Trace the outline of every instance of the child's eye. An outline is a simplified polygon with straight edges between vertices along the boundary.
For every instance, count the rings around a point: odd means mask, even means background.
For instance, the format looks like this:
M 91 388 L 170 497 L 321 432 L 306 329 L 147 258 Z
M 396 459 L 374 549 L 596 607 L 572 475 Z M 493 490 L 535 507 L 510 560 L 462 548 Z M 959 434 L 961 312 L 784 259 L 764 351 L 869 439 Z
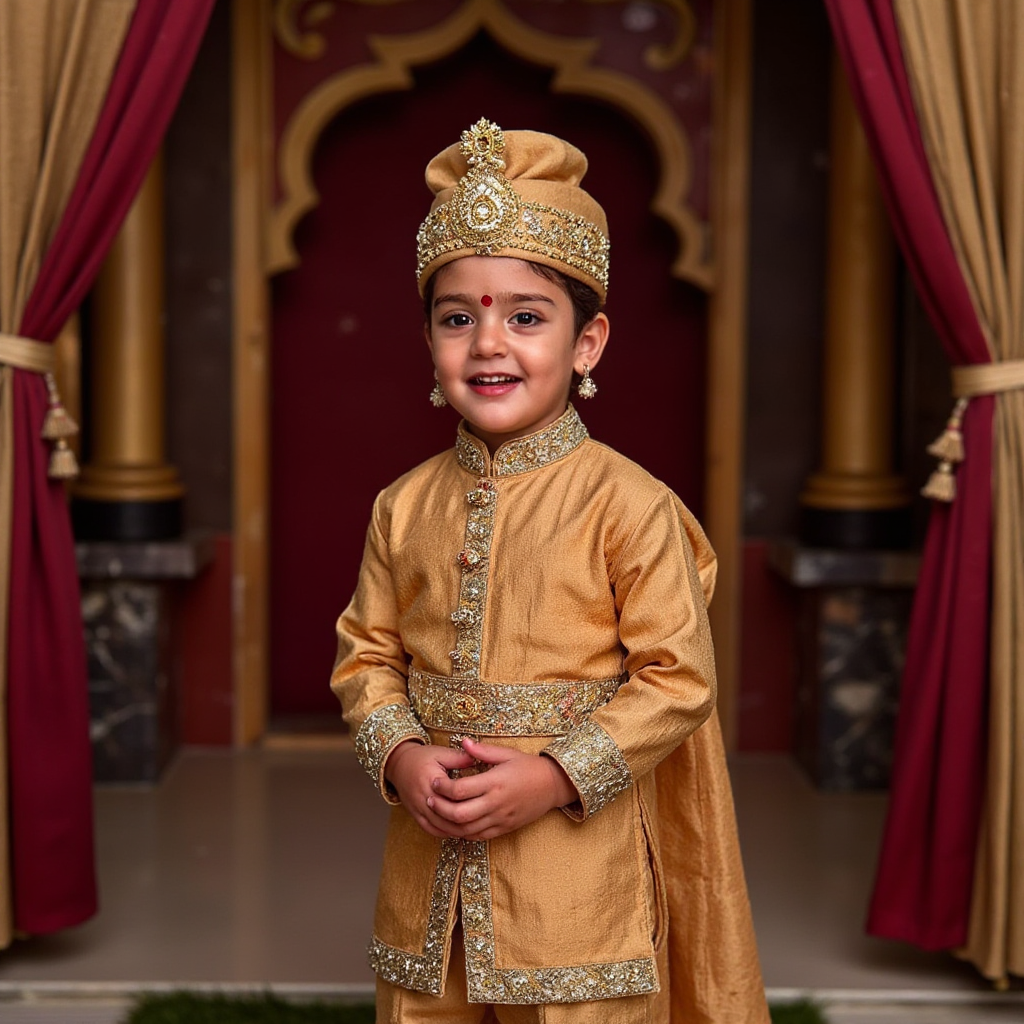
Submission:
M 530 326 L 540 322 L 540 317 L 534 313 L 525 311 L 514 314 L 513 321 L 517 326 Z
M 452 313 L 442 319 L 442 324 L 454 327 L 465 327 L 472 323 L 470 316 L 464 313 Z

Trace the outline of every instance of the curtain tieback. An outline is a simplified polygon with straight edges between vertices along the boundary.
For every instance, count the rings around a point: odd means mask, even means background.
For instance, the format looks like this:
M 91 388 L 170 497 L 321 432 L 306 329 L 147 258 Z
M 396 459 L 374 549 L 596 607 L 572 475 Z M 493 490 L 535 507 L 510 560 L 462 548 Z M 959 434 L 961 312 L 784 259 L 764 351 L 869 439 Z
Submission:
M 45 374 L 53 372 L 55 364 L 54 348 L 52 344 L 10 334 L 0 333 L 0 363 L 31 372 Z
M 44 439 L 53 442 L 49 465 L 48 476 L 57 479 L 72 479 L 78 476 L 79 467 L 74 453 L 66 440 L 78 433 L 78 425 L 68 414 L 61 401 L 54 376 L 55 354 L 53 345 L 32 339 L 0 332 L 0 364 L 43 375 L 48 392 L 49 405 L 40 434 Z
M 1024 360 L 1007 361 L 958 367 L 952 369 L 953 395 L 962 400 L 1024 388 Z
M 952 389 L 957 401 L 942 434 L 926 450 L 941 461 L 921 492 L 924 496 L 940 501 L 951 502 L 956 498 L 955 467 L 964 460 L 965 454 L 961 426 L 963 416 L 971 399 L 980 396 L 997 394 L 1024 388 L 1024 359 L 956 367 L 952 368 Z

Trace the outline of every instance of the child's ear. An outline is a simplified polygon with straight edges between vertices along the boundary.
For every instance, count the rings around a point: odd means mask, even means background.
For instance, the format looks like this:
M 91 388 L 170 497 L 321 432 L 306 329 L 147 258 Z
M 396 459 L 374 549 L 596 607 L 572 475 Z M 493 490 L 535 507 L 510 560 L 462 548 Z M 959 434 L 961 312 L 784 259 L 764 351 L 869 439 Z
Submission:
M 429 322 L 424 322 L 423 330 L 424 332 L 424 336 L 427 346 L 433 356 L 433 350 L 434 346 Z
M 608 340 L 610 331 L 610 326 L 607 316 L 602 312 L 597 314 L 591 322 L 584 327 L 575 344 L 574 361 L 574 368 L 576 372 L 582 375 L 584 366 L 588 366 L 592 370 L 596 367 L 602 355 Z

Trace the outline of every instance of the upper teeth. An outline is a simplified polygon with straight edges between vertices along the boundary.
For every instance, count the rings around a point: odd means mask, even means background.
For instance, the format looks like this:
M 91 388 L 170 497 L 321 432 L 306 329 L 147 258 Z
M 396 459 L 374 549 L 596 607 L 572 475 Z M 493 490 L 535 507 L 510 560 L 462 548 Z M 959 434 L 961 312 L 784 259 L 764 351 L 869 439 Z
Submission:
M 509 381 L 513 379 L 507 376 L 496 375 L 492 376 L 479 375 L 476 379 L 482 383 L 499 383 Z

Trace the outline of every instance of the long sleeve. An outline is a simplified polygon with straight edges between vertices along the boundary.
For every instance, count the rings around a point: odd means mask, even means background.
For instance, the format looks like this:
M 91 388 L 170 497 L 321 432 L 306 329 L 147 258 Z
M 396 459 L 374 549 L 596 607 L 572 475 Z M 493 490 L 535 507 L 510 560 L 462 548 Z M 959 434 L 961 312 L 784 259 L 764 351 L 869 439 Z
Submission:
M 714 583 L 714 556 L 700 526 L 675 495 L 668 491 L 652 502 L 622 548 L 610 574 L 619 618 L 619 635 L 624 649 L 627 680 L 612 699 L 570 732 L 544 749 L 562 765 L 580 794 L 580 802 L 565 809 L 570 816 L 583 821 L 659 763 L 709 717 L 715 702 L 716 688 L 713 646 L 705 607 Z
M 410 707 L 407 689 L 407 662 L 398 627 L 398 619 L 381 496 L 377 496 L 368 532 L 357 586 L 353 599 L 337 621 L 338 651 L 330 687 L 340 699 L 344 718 L 355 736 L 355 749 L 361 764 L 377 783 L 385 799 L 392 804 L 398 801 L 384 778 L 384 766 L 389 755 L 397 744 L 409 738 L 428 744 L 429 739 Z

